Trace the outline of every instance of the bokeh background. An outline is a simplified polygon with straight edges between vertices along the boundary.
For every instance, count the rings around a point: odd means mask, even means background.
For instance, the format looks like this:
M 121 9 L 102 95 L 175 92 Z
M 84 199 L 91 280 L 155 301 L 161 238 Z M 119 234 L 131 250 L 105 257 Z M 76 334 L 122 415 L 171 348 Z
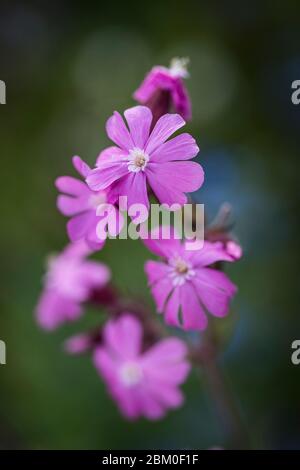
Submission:
M 66 244 L 65 221 L 55 208 L 56 193 L 53 182 L 58 175 L 72 173 L 71 158 L 76 153 L 92 164 L 100 150 L 108 143 L 104 130 L 105 121 L 114 109 L 122 110 L 134 104 L 131 95 L 153 64 L 167 64 L 173 56 L 189 56 L 191 77 L 187 83 L 193 103 L 193 122 L 187 127 L 202 147 L 199 159 L 206 172 L 206 182 L 196 199 L 205 204 L 207 216 L 213 217 L 222 201 L 228 201 L 234 206 L 235 230 L 244 248 L 245 258 L 228 270 L 240 288 L 230 317 L 224 321 L 231 333 L 226 340 L 222 362 L 252 437 L 252 446 L 259 448 L 300 448 L 300 368 L 291 364 L 291 342 L 300 337 L 299 287 L 299 224 L 296 213 L 299 206 L 299 181 L 300 107 L 291 103 L 291 82 L 300 78 L 300 5 L 298 1 L 272 2 L 251 1 L 205 2 L 86 2 L 53 1 L 0 2 L 0 78 L 7 84 L 7 105 L 0 105 L 1 205 L 1 289 L 0 338 L 7 344 L 7 366 L 0 366 L 0 448 L 103 448 L 205 448 L 215 445 L 226 446 L 227 437 L 218 420 L 213 402 L 201 375 L 193 373 L 185 387 L 186 405 L 160 422 L 126 423 L 109 399 L 89 357 L 68 357 L 61 351 L 63 338 L 95 322 L 100 313 L 89 310 L 85 318 L 52 334 L 41 332 L 34 322 L 33 311 L 40 292 L 45 259 L 50 252 L 58 251 Z M 126 293 L 137 293 L 153 306 L 142 269 L 148 253 L 138 241 L 111 241 L 97 257 L 111 266 L 115 283 Z

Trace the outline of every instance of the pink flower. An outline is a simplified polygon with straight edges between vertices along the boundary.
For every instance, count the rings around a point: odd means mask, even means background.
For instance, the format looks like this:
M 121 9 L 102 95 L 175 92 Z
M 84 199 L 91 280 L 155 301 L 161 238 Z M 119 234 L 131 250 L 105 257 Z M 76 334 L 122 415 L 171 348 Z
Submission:
M 97 369 L 107 384 L 110 393 L 117 403 L 123 415 L 130 419 L 134 419 L 143 416 L 149 419 L 158 419 L 164 416 L 167 409 L 179 407 L 183 401 L 183 395 L 177 387 L 185 381 L 188 374 L 190 366 L 186 359 L 187 349 L 184 342 L 173 337 L 159 341 L 146 351 L 142 353 L 142 327 L 137 318 L 128 313 L 124 313 L 120 318 L 111 321 L 104 327 L 103 336 L 104 341 L 103 346 L 96 348 L 94 355 L 94 362 Z
M 90 252 L 85 243 L 82 241 L 68 245 L 62 253 L 49 259 L 47 272 L 44 281 L 44 290 L 39 300 L 36 310 L 37 321 L 42 328 L 50 330 L 54 329 L 66 321 L 75 321 L 82 313 L 81 304 L 88 300 L 94 289 L 100 288 L 108 282 L 111 276 L 109 268 L 105 265 L 99 262 L 91 261 L 85 259 Z
M 154 239 L 154 235 L 144 242 L 150 251 L 161 257 L 163 261 L 146 261 L 145 270 L 152 293 L 159 313 L 164 313 L 166 323 L 188 330 L 204 330 L 207 325 L 206 311 L 217 317 L 223 317 L 228 313 L 230 300 L 235 295 L 237 288 L 224 273 L 212 267 L 217 261 L 235 261 L 235 257 L 225 250 L 221 242 L 211 242 L 205 241 L 202 249 L 195 251 L 187 250 L 185 242 L 175 239 L 174 235 L 169 239 L 162 239 L 161 231 L 156 235 L 158 239 Z M 181 322 L 179 315 L 181 309 Z
M 93 191 L 88 187 L 86 183 L 70 176 L 62 176 L 57 178 L 55 183 L 58 190 L 65 194 L 59 195 L 57 199 L 57 206 L 61 213 L 66 216 L 72 217 L 67 224 L 67 230 L 69 237 L 72 242 L 82 239 L 84 239 L 91 249 L 97 250 L 102 248 L 106 238 L 99 238 L 96 231 L 97 226 L 101 219 L 101 211 L 103 216 L 108 209 L 113 210 L 112 201 L 107 190 Z M 86 178 L 90 171 L 90 167 L 77 156 L 73 157 L 73 164 L 75 168 L 82 177 Z M 117 225 L 115 230 L 110 231 L 112 235 L 116 235 L 121 230 L 123 219 L 119 220 L 120 214 L 115 209 L 116 220 L 119 221 L 119 228 Z
M 140 86 L 134 93 L 134 97 L 138 102 L 147 106 L 151 109 L 155 117 L 159 117 L 169 111 L 174 111 L 180 114 L 186 120 L 191 120 L 191 103 L 182 79 L 188 77 L 188 73 L 186 69 L 187 60 L 175 58 L 171 62 L 170 68 L 160 66 L 156 66 L 149 72 Z
M 127 196 L 129 208 L 132 204 L 140 203 L 149 208 L 147 189 L 147 184 L 151 187 L 160 203 L 184 205 L 187 200 L 185 193 L 195 191 L 202 185 L 204 178 L 202 167 L 198 163 L 186 161 L 196 156 L 199 149 L 191 135 L 185 133 L 168 140 L 171 135 L 185 124 L 184 120 L 177 114 L 166 114 L 159 119 L 151 133 L 150 129 L 152 118 L 152 114 L 149 108 L 142 106 L 136 106 L 125 111 L 125 115 L 128 125 L 128 130 L 120 114 L 116 111 L 108 120 L 106 126 L 107 133 L 111 140 L 116 143 L 119 147 L 110 147 L 100 154 L 97 163 L 97 167 L 88 174 L 86 180 L 90 188 L 94 191 L 103 191 L 112 185 L 111 190 L 116 196 Z

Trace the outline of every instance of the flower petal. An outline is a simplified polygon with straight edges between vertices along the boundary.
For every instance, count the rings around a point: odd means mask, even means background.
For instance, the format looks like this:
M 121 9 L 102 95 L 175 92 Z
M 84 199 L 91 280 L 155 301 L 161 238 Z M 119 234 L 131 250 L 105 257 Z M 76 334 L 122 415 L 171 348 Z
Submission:
M 130 207 L 135 204 L 142 204 L 145 208 L 145 212 L 149 211 L 148 210 L 149 206 L 149 201 L 147 192 L 146 177 L 145 172 L 129 172 L 127 175 L 114 184 L 112 189 L 111 194 L 117 194 L 119 198 L 119 196 L 127 196 L 127 202 L 128 212 L 130 216 Z M 145 216 L 149 215 L 146 212 Z
M 164 382 L 162 383 L 157 382 L 157 380 L 152 380 L 147 384 L 148 392 L 155 399 L 165 407 L 173 408 L 177 408 L 182 405 L 184 401 L 184 397 L 181 391 L 177 388 L 173 386 L 170 386 Z
M 106 124 L 106 129 L 108 137 L 121 148 L 127 150 L 134 148 L 134 144 L 127 128 L 121 115 L 116 111 L 115 111 L 113 115 L 109 118 Z
M 115 378 L 116 374 L 115 369 L 116 371 L 116 363 L 111 356 L 104 347 L 97 347 L 94 352 L 93 359 L 94 364 L 99 373 L 109 382 L 109 386 L 111 382 L 114 383 L 116 379 Z
M 89 230 L 91 225 L 94 218 L 92 212 L 90 211 L 75 216 L 70 219 L 67 224 L 67 230 L 70 240 L 73 242 L 85 237 L 85 236 Z
M 86 257 L 92 253 L 90 249 L 88 247 L 85 241 L 81 239 L 81 240 L 71 243 L 64 249 L 63 254 L 64 256 L 73 258 L 73 259 L 77 258 L 80 259 L 84 257 Z
M 160 226 L 147 233 L 141 232 L 141 237 L 143 242 L 148 249 L 153 253 L 160 257 L 169 259 L 183 252 L 183 246 L 175 229 L 171 226 Z
M 130 130 L 131 137 L 136 148 L 137 147 L 143 149 L 148 139 L 152 120 L 152 113 L 150 109 L 144 106 L 136 106 L 126 110 L 124 113 L 126 119 Z
M 81 212 L 85 211 L 89 209 L 88 202 L 86 198 L 76 198 L 64 195 L 59 195 L 57 198 L 57 207 L 62 214 L 66 216 L 72 216 Z
M 187 203 L 187 199 L 186 195 L 175 187 L 173 183 L 167 180 L 163 177 L 157 173 L 151 171 L 147 171 L 147 178 L 149 185 L 160 203 L 168 205 L 171 210 L 171 206 L 177 207 L 178 206 L 182 206 Z
M 227 253 L 234 259 L 232 260 L 238 260 L 242 257 L 243 253 L 243 251 L 241 247 L 237 242 L 233 240 L 228 240 L 225 247 Z
M 72 160 L 74 168 L 75 168 L 80 175 L 85 179 L 91 169 L 79 156 L 74 156 Z
M 174 107 L 177 112 L 187 121 L 191 120 L 192 115 L 191 108 L 191 102 L 186 88 L 183 82 L 179 77 L 175 82 L 171 92 L 174 103 Z
M 104 161 L 114 161 L 115 157 L 124 156 L 128 153 L 116 146 L 111 146 L 109 147 L 108 147 L 102 151 L 100 153 L 97 158 L 96 162 L 96 166 Z
M 174 287 L 169 277 L 165 277 L 159 281 L 151 287 L 151 293 L 155 301 L 156 306 L 158 313 L 162 313 L 164 309 L 165 304 L 168 298 Z
M 98 162 L 98 166 L 90 172 L 86 179 L 87 184 L 91 189 L 96 191 L 105 189 L 111 185 L 114 182 L 127 174 L 128 174 L 128 170 L 127 163 L 123 161 L 122 157 L 118 157 L 115 161 L 109 160 L 105 160 L 101 162 Z
M 165 163 L 149 163 L 146 169 L 146 173 L 149 184 L 159 201 L 170 206 L 174 204 L 184 205 L 187 201 L 186 192 L 192 192 L 198 189 L 202 185 L 204 178 L 202 166 L 195 162 L 167 162 Z
M 124 313 L 121 317 L 116 320 L 108 322 L 105 328 L 105 343 L 111 350 L 121 358 L 126 359 L 132 359 L 138 356 L 141 350 L 142 336 L 142 328 L 140 323 L 133 315 Z
M 151 162 L 163 162 L 177 160 L 188 160 L 194 157 L 198 154 L 199 150 L 195 140 L 191 135 L 187 133 L 183 133 L 169 140 L 158 147 L 156 149 L 151 155 Z
M 156 367 L 162 364 L 166 368 L 171 365 L 178 364 L 185 359 L 188 351 L 186 345 L 183 341 L 178 338 L 174 337 L 170 337 L 165 339 L 164 339 L 157 343 L 145 352 L 143 356 L 143 364 L 150 367 L 152 365 L 156 369 L 160 367 Z M 159 372 L 159 370 L 156 371 Z
M 145 152 L 149 154 L 149 155 L 156 150 L 158 146 L 165 142 L 172 134 L 185 125 L 185 122 L 179 114 L 166 114 L 160 118 L 157 122 L 152 132 L 149 137 L 148 141 L 146 145 Z
M 165 320 L 167 324 L 174 326 L 181 327 L 181 325 L 179 319 L 180 296 L 180 290 L 179 288 L 175 288 L 170 296 L 165 308 Z
M 153 184 L 153 180 L 156 180 L 166 188 L 174 188 L 178 191 L 185 193 L 193 192 L 199 189 L 203 183 L 204 179 L 204 173 L 201 165 L 195 162 L 184 162 L 176 161 L 178 162 L 149 163 L 147 167 L 147 176 L 150 184 Z
M 134 394 L 139 405 L 140 413 L 144 416 L 150 420 L 154 420 L 162 418 L 165 414 L 165 407 L 150 393 L 147 385 L 141 384 L 135 391 L 134 389 Z
M 232 262 L 236 260 L 226 251 L 221 242 L 214 242 L 204 241 L 204 245 L 200 250 L 196 251 L 190 251 L 190 258 L 192 262 L 194 267 L 199 267 L 208 266 L 216 262 L 221 261 L 227 261 Z
M 94 211 L 91 215 L 89 222 L 86 228 L 85 238 L 86 242 L 90 248 L 94 251 L 98 251 L 102 249 L 105 243 L 106 239 L 106 237 L 102 238 L 99 237 L 97 231 L 97 225 L 99 221 L 99 217 L 97 216 L 95 212 Z
M 180 297 L 182 313 L 183 329 L 186 330 L 204 330 L 207 326 L 208 321 L 204 311 L 199 301 L 196 291 L 194 287 L 190 282 L 186 282 L 180 289 Z
M 114 393 L 114 396 L 119 406 L 121 412 L 127 419 L 131 420 L 135 420 L 141 415 L 140 404 L 137 398 L 134 390 L 134 393 L 125 389 L 120 388 L 117 393 Z
M 146 103 L 158 89 L 171 89 L 173 81 L 169 78 L 171 77 L 166 73 L 166 69 L 158 66 L 152 68 L 152 70 L 148 73 L 138 89 L 134 92 L 133 96 L 135 100 L 141 103 Z
M 99 262 L 91 261 L 85 261 L 82 265 L 80 271 L 80 276 L 82 279 L 82 284 L 86 284 L 90 290 L 96 288 L 100 288 L 104 286 L 110 280 L 111 276 L 111 271 L 106 265 Z
M 147 276 L 149 285 L 151 285 L 164 278 L 169 275 L 168 274 L 168 267 L 165 263 L 156 261 L 148 260 L 150 261 L 146 261 L 144 268 L 145 271 Z
M 55 184 L 56 188 L 61 192 L 69 195 L 76 196 L 80 196 L 85 193 L 89 191 L 89 190 L 85 183 L 73 177 L 69 176 L 61 176 L 56 179 Z
M 100 239 L 98 238 L 96 230 L 94 226 L 92 226 L 88 232 L 86 236 L 86 242 L 90 249 L 94 251 L 98 251 L 102 249 L 106 241 L 106 237 L 105 239 Z
M 43 328 L 47 330 L 52 330 L 56 328 L 61 324 L 67 320 L 74 320 L 78 318 L 82 313 L 81 309 L 80 304 L 73 300 L 65 297 L 60 296 L 55 290 L 46 289 L 42 294 L 39 300 L 36 310 L 36 315 L 39 325 Z
M 236 287 L 224 273 L 210 268 L 204 268 L 197 270 L 197 274 L 193 281 L 201 301 L 210 313 L 218 317 L 223 317 L 228 313 L 230 300 L 237 291 Z

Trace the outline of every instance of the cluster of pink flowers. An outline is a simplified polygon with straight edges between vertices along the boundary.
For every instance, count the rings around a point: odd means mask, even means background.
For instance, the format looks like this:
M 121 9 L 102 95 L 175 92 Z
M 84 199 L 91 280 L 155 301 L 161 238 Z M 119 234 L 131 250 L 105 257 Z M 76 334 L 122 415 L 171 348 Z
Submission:
M 174 59 L 169 68 L 157 66 L 150 71 L 133 96 L 140 104 L 124 111 L 125 120 L 116 110 L 106 123 L 106 133 L 114 145 L 102 150 L 92 168 L 78 156 L 73 157 L 73 165 L 81 179 L 63 175 L 54 182 L 58 191 L 57 206 L 60 212 L 69 219 L 66 228 L 71 243 L 60 254 L 49 259 L 43 290 L 36 309 L 37 321 L 42 328 L 52 330 L 64 323 L 77 320 L 83 313 L 85 303 L 103 304 L 107 310 L 107 322 L 95 331 L 82 333 L 65 341 L 65 350 L 72 354 L 91 353 L 95 367 L 125 417 L 133 419 L 143 416 L 149 419 L 162 418 L 168 409 L 179 407 L 184 401 L 180 386 L 186 379 L 190 369 L 190 349 L 188 341 L 170 334 L 168 328 L 160 328 L 162 322 L 145 308 L 132 302 L 132 308 L 125 307 L 122 297 L 112 285 L 110 269 L 103 263 L 89 258 L 102 249 L 106 239 L 99 238 L 97 228 L 107 211 L 114 211 L 118 221 L 115 228 L 107 227 L 107 234 L 117 236 L 122 229 L 124 221 L 119 202 L 121 196 L 126 196 L 129 206 L 138 203 L 150 207 L 149 196 L 155 197 L 159 203 L 184 205 L 187 201 L 187 194 L 198 190 L 204 182 L 204 173 L 200 164 L 192 160 L 200 150 L 194 138 L 189 133 L 173 134 L 185 125 L 184 119 L 191 120 L 191 104 L 183 80 L 187 77 L 186 60 Z M 159 227 L 150 238 L 142 240 L 145 245 L 160 260 L 148 260 L 145 265 L 145 272 L 158 313 L 163 313 L 165 324 L 181 329 L 204 331 L 208 323 L 207 312 L 216 317 L 223 317 L 228 313 L 231 300 L 238 289 L 221 269 L 221 263 L 235 261 L 241 257 L 241 247 L 228 236 L 207 237 L 202 248 L 196 251 L 188 251 L 185 239 L 180 241 L 173 230 L 169 239 L 162 237 L 162 231 Z

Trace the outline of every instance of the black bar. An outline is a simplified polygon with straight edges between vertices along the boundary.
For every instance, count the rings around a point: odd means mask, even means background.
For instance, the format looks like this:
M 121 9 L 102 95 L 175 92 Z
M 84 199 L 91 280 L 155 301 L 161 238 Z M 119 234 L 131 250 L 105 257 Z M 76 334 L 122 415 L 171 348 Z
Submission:
M 22 465 L 22 466 L 35 464 L 49 468 L 58 464 L 77 465 L 85 467 L 95 467 L 111 465 L 120 465 L 129 468 L 136 468 L 142 465 L 194 465 L 198 466 L 207 463 L 217 463 L 221 464 L 233 462 L 239 463 L 243 465 L 252 463 L 263 465 L 283 466 L 285 467 L 289 464 L 298 464 L 300 460 L 300 451 L 278 450 L 256 450 L 252 451 L 244 450 L 162 450 L 70 450 L 0 450 L 0 465 Z

